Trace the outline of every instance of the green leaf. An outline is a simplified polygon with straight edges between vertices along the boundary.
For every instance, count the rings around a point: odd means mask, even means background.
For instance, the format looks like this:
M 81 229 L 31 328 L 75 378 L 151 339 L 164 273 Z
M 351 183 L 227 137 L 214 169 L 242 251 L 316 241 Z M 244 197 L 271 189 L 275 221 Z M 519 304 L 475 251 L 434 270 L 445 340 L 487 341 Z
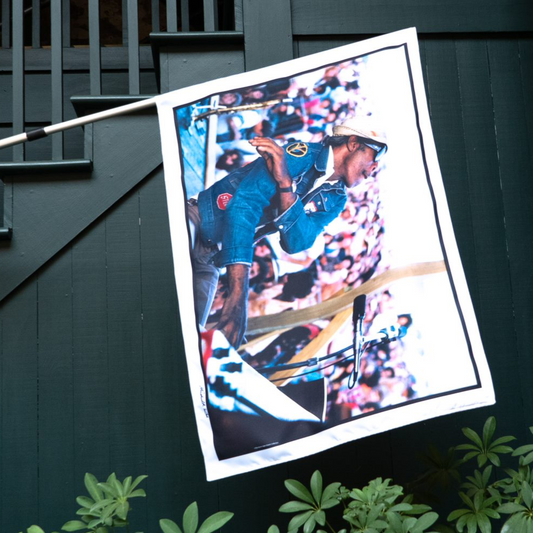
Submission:
M 416 525 L 417 519 L 413 517 L 408 517 L 410 518 L 405 519 L 403 523 L 403 528 L 405 531 L 409 531 Z
M 496 427 L 496 421 L 494 416 L 490 416 L 486 421 L 483 428 L 483 442 L 486 448 L 488 445 L 494 434 Z
M 500 514 L 496 511 L 495 510 L 490 508 L 486 508 L 483 512 L 489 517 L 495 519 L 500 519 Z
M 402 531 L 402 520 L 399 514 L 395 512 L 391 511 L 390 511 L 386 513 L 387 520 L 389 524 L 392 528 L 394 532 L 395 533 L 401 533 Z
M 146 497 L 146 492 L 143 490 L 145 489 L 139 489 L 132 491 L 128 496 L 129 498 L 140 497 Z
M 472 444 L 463 444 L 459 445 L 454 449 L 459 450 L 474 450 L 479 451 L 479 447 Z
M 506 514 L 513 514 L 521 511 L 525 511 L 526 507 L 523 506 L 512 502 L 508 502 L 499 506 L 496 510 L 498 512 Z
M 492 444 L 492 446 L 495 446 L 516 440 L 516 437 L 512 436 L 504 436 L 495 440 Z
M 95 501 L 92 499 L 85 496 L 80 496 L 76 498 L 76 502 L 81 506 L 87 508 L 91 508 L 93 504 L 94 506 Z
M 124 491 L 122 483 L 117 479 L 116 480 L 116 475 L 111 481 L 110 483 L 114 488 L 120 497 L 123 497 L 124 495 Z
M 148 477 L 147 475 L 139 475 L 132 484 L 130 488 L 130 491 L 133 491 L 142 481 Z
M 119 504 L 116 509 L 116 514 L 120 519 L 125 520 L 126 520 L 128 512 L 129 512 L 129 502 L 125 501 Z
M 464 515 L 460 517 L 456 524 L 456 529 L 460 532 L 462 532 L 466 524 L 468 519 L 471 515 L 470 511 L 469 513 Z
M 336 497 L 340 487 L 341 487 L 341 483 L 335 482 L 330 484 L 323 490 L 321 501 L 321 506 L 327 501 L 334 497 Z
M 477 451 L 473 451 L 468 453 L 463 457 L 463 462 L 467 462 L 468 461 L 474 457 L 479 456 L 479 452 Z
M 267 533 L 280 533 L 279 527 L 276 525 L 271 525 L 267 531 Z
M 62 526 L 62 530 L 70 532 L 77 531 L 84 529 L 87 529 L 87 524 L 81 521 L 74 520 L 66 523 Z
M 354 499 L 354 500 L 365 501 L 366 501 L 366 498 L 364 493 L 362 490 L 355 488 L 357 489 L 354 489 L 349 493 L 350 497 Z
M 467 509 L 459 509 L 452 512 L 448 515 L 447 520 L 450 522 L 455 520 L 466 514 L 470 513 L 471 511 Z
M 315 514 L 315 519 L 318 524 L 322 526 L 325 526 L 326 522 L 326 516 L 324 511 L 316 511 Z
M 99 514 L 101 513 L 96 513 L 100 510 L 114 502 L 116 500 L 109 498 L 105 499 L 103 499 L 97 502 L 90 508 L 90 512 Z
M 521 446 L 517 448 L 513 451 L 512 455 L 515 456 L 523 455 L 532 451 L 533 451 L 533 445 L 529 444 L 531 445 L 527 445 Z
M 294 516 L 289 523 L 288 528 L 290 530 L 297 529 L 304 524 L 307 520 L 313 513 L 313 511 L 307 511 Z
M 198 533 L 211 533 L 219 529 L 231 519 L 235 514 L 230 512 L 225 511 L 221 511 L 212 515 L 205 520 L 199 528 Z
M 101 521 L 102 519 L 107 525 L 107 521 L 115 512 L 115 511 L 120 504 L 119 502 L 115 502 L 102 509 Z
M 412 504 L 412 510 L 407 513 L 410 514 L 422 514 L 426 512 L 431 511 L 431 507 L 429 505 L 419 504 Z
M 494 453 L 490 453 L 490 451 L 487 455 L 487 457 L 493 465 L 500 467 L 501 463 L 499 456 Z
M 463 428 L 462 431 L 463 433 L 466 437 L 477 445 L 479 449 L 483 449 L 483 443 L 479 436 L 478 436 L 476 432 L 469 428 Z
M 183 525 L 184 533 L 196 533 L 197 528 L 199 520 L 198 511 L 198 507 L 197 502 L 192 502 L 186 509 L 183 516 Z
M 472 509 L 474 509 L 475 508 L 473 503 L 471 499 L 465 494 L 463 492 L 459 492 L 459 495 L 460 497 L 466 505 L 467 505 Z
M 424 530 L 428 528 L 436 522 L 438 518 L 438 514 L 434 512 L 429 512 L 419 517 L 413 529 L 413 533 L 423 532 Z
M 490 449 L 491 452 L 501 454 L 511 453 L 513 450 L 513 448 L 509 446 L 500 445 L 498 446 L 491 446 Z
M 284 482 L 285 486 L 289 492 L 298 498 L 311 504 L 314 505 L 314 500 L 312 496 L 307 489 L 303 484 L 296 480 L 289 479 Z
M 492 530 L 490 521 L 485 515 L 481 513 L 477 515 L 477 521 L 479 528 L 481 531 L 481 533 L 491 533 L 491 529 Z
M 90 516 L 94 518 L 99 516 L 99 513 L 94 513 L 90 511 L 92 510 L 85 508 L 81 508 L 77 510 L 76 514 L 80 516 Z
M 132 477 L 130 476 L 129 476 L 125 478 L 123 484 L 124 494 L 126 497 L 129 493 L 131 486 L 132 481 Z
M 44 533 L 44 531 L 40 527 L 36 525 L 32 525 L 27 529 L 27 533 Z
M 306 510 L 314 509 L 314 507 L 306 502 L 298 501 L 291 501 L 284 504 L 279 508 L 279 512 L 290 513 L 298 512 Z
M 414 508 L 409 504 L 404 503 L 400 503 L 393 506 L 388 510 L 398 512 L 409 511 L 410 511 Z
M 468 529 L 468 533 L 476 533 L 477 531 L 477 520 L 476 515 L 472 514 L 467 519 L 466 524 Z
M 526 519 L 524 515 L 520 514 L 517 514 L 510 517 L 504 524 L 501 529 L 501 533 L 510 533 L 525 532 L 526 523 Z
M 164 533 L 182 533 L 181 529 L 179 527 L 176 523 L 171 520 L 167 519 L 161 519 L 159 522 L 161 528 L 163 532 Z
M 98 481 L 95 476 L 87 472 L 84 477 L 84 483 L 86 487 L 88 492 L 95 502 L 102 500 L 104 497 L 103 491 L 98 487 Z
M 98 487 L 100 487 L 106 493 L 114 498 L 118 498 L 119 494 L 115 487 L 111 484 L 107 482 L 100 482 L 102 483 L 98 483 Z
M 484 499 L 484 493 L 480 491 L 475 494 L 473 502 L 474 502 L 474 507 L 476 511 L 480 510 L 482 508 L 482 504 Z
M 530 485 L 525 481 L 523 481 L 521 489 L 521 495 L 524 502 L 526 506 L 530 509 L 532 508 L 533 496 L 533 492 Z
M 313 474 L 311 478 L 311 484 L 310 482 L 311 490 L 312 494 L 316 502 L 319 504 L 321 500 L 322 494 L 322 488 L 323 484 L 322 477 L 320 471 L 316 470 Z
M 303 531 L 303 533 L 312 533 L 315 528 L 316 524 L 316 522 L 314 514 L 312 514 L 304 524 Z
M 524 466 L 529 465 L 532 461 L 533 463 L 533 452 L 531 452 L 523 457 L 522 459 L 522 463 Z
M 330 498 L 322 503 L 320 507 L 323 509 L 328 509 L 340 504 L 340 503 L 339 499 L 335 498 Z

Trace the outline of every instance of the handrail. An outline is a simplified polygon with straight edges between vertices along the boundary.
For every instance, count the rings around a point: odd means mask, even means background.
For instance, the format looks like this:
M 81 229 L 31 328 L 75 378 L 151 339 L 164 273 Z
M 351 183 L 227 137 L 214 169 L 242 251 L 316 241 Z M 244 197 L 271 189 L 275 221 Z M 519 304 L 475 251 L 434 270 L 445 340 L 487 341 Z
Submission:
M 1 36 L 0 49 L 11 49 L 12 64 L 11 73 L 13 90 L 12 115 L 13 135 L 23 135 L 27 128 L 44 124 L 27 124 L 25 91 L 28 80 L 26 69 L 26 47 L 31 46 L 30 53 L 45 54 L 50 58 L 50 67 L 43 70 L 50 72 L 51 92 L 49 107 L 51 124 L 62 123 L 65 119 L 65 100 L 72 96 L 68 91 L 70 86 L 65 82 L 64 50 L 71 48 L 71 41 L 79 44 L 79 23 L 70 20 L 76 3 L 88 5 L 88 31 L 84 39 L 89 48 L 88 77 L 87 89 L 83 94 L 100 97 L 105 91 L 102 83 L 102 40 L 108 37 L 102 34 L 101 20 L 104 15 L 98 0 L 31 0 L 31 5 L 25 8 L 22 0 L 0 0 L 0 26 Z M 200 3 L 189 0 L 166 0 L 165 11 L 160 12 L 160 0 L 151 0 L 148 7 L 151 20 L 148 29 L 145 22 L 140 29 L 140 20 L 146 20 L 145 13 L 138 13 L 141 6 L 138 0 L 123 0 L 122 22 L 115 23 L 116 31 L 122 32 L 119 46 L 127 50 L 127 95 L 142 96 L 140 53 L 140 33 L 148 35 L 153 32 L 164 33 L 162 29 L 172 33 L 188 33 L 193 29 L 198 34 L 198 25 L 203 25 L 204 30 L 211 33 L 219 30 L 217 7 L 217 0 L 204 0 Z M 61 133 L 52 139 L 50 159 L 60 161 L 64 158 L 63 139 Z M 13 145 L 12 160 L 16 162 L 25 162 L 26 156 L 24 145 Z M 224 9 L 231 9 L 231 13 L 220 20 L 233 20 L 240 0 L 235 0 L 235 6 L 224 3 Z M 40 25 L 43 16 L 48 17 L 49 12 L 50 30 L 47 24 Z M 44 102 L 40 106 L 43 111 L 48 107 Z M 31 24 L 23 23 L 31 15 Z M 79 84 L 76 88 L 76 94 L 80 94 Z M 80 70 L 86 70 L 86 66 L 80 65 Z M 232 26 L 221 30 L 234 30 Z

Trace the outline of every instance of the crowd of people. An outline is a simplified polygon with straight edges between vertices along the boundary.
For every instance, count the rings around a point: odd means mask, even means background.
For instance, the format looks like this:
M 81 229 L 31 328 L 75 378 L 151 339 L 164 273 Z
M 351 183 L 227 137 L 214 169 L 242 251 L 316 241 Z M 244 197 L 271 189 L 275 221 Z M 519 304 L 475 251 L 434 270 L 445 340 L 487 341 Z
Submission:
M 333 221 L 310 249 L 291 256 L 282 250 L 277 236 L 266 237 L 256 244 L 250 276 L 249 317 L 269 315 L 308 307 L 330 299 L 350 288 L 356 287 L 388 269 L 390 263 L 384 237 L 386 229 L 379 191 L 379 174 L 374 178 L 348 191 L 348 202 L 340 217 Z M 361 87 L 364 80 L 365 61 L 358 59 L 286 80 L 278 80 L 253 88 L 222 94 L 218 101 L 218 107 L 239 108 L 236 112 L 223 112 L 218 115 L 216 180 L 256 158 L 258 153 L 246 142 L 255 136 L 273 137 L 281 143 L 294 141 L 319 142 L 331 133 L 331 125 L 350 116 L 371 114 L 371 104 Z M 354 360 L 350 358 L 299 379 L 328 378 L 328 420 L 334 422 L 401 402 L 416 396 L 416 379 L 409 371 L 403 358 L 403 340 L 388 345 L 373 347 L 365 351 L 356 388 L 350 388 L 348 384 Z M 293 328 L 268 341 L 246 348 L 241 356 L 254 367 L 273 366 L 288 363 L 292 357 L 313 340 L 327 324 L 327 319 Z M 387 291 L 369 298 L 365 327 L 369 327 L 376 315 L 383 311 L 384 306 L 394 310 L 394 296 Z M 217 295 L 211 309 L 210 324 L 217 323 L 227 290 L 226 278 L 223 274 L 219 279 Z M 412 327 L 410 315 L 400 315 L 397 320 L 405 326 Z M 353 327 L 344 337 L 352 338 Z M 326 350 L 334 350 L 333 343 Z
M 217 126 L 217 158 L 215 179 L 220 179 L 233 170 L 254 159 L 257 154 L 246 141 L 256 136 L 271 137 L 287 142 L 294 140 L 309 142 L 319 142 L 330 133 L 333 124 L 356 114 L 368 115 L 370 111 L 366 97 L 362 94 L 359 84 L 360 74 L 366 65 L 363 59 L 357 59 L 288 79 L 275 80 L 263 85 L 222 94 L 219 98 L 217 104 L 219 111 Z M 236 107 L 237 112 L 223 112 Z

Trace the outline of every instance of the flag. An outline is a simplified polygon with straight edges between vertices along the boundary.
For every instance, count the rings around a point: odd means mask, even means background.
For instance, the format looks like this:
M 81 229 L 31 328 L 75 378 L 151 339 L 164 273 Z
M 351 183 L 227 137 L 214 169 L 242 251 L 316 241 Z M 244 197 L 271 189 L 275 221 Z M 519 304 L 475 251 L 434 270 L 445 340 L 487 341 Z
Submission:
M 494 390 L 454 236 L 431 129 L 415 30 L 408 29 L 250 72 L 175 91 L 157 97 L 176 283 L 194 411 L 209 481 L 314 454 L 337 445 L 438 416 L 495 403 Z

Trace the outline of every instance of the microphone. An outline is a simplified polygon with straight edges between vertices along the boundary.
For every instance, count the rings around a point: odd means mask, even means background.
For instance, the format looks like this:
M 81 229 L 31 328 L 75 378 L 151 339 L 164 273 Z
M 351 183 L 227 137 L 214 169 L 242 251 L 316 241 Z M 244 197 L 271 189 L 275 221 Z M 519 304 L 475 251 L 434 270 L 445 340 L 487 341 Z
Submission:
M 362 294 L 355 298 L 353 304 L 353 314 L 352 316 L 354 328 L 353 348 L 354 354 L 354 369 L 350 377 L 348 384 L 349 388 L 353 388 L 357 380 L 363 343 L 362 328 L 365 316 L 366 302 L 366 295 Z
M 385 343 L 389 343 L 404 337 L 408 331 L 405 327 L 398 324 L 394 324 L 390 326 L 382 329 L 372 335 L 370 335 L 361 339 L 362 344 L 374 343 L 377 344 Z

